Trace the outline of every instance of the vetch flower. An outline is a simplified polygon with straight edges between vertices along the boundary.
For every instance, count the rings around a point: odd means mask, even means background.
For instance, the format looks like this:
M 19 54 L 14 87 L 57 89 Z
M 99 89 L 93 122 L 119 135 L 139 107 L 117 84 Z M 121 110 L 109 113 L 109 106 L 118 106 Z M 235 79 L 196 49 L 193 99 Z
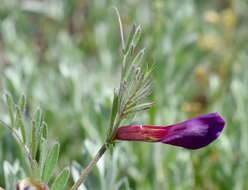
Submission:
M 115 139 L 118 140 L 136 141 L 153 142 L 160 142 L 171 145 L 183 147 L 187 149 L 198 149 L 206 146 L 216 139 L 217 139 L 223 129 L 225 125 L 225 121 L 219 113 L 210 113 L 179 123 L 167 126 L 157 126 L 139 125 L 135 125 L 125 126 L 118 128 Z
M 48 186 L 45 184 L 39 181 L 34 181 L 28 178 L 26 179 L 21 180 L 17 183 L 16 190 L 49 190 Z

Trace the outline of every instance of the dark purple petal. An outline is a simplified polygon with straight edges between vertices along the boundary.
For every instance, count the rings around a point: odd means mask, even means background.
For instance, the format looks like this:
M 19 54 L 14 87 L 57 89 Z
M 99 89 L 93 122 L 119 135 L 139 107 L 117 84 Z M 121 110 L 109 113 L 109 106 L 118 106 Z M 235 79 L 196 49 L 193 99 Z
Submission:
M 218 137 L 223 129 L 225 124 L 225 120 L 221 117 L 219 113 L 210 113 L 212 114 L 208 114 L 201 116 L 197 117 L 193 119 L 189 120 L 170 126 L 167 134 L 162 141 L 164 143 L 183 147 L 189 149 L 198 149 L 208 145 Z

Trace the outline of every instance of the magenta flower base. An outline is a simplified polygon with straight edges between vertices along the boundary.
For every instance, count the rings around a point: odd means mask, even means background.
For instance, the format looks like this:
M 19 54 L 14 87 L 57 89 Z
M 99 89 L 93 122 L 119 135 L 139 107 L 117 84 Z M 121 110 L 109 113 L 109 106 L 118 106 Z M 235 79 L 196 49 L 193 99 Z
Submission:
M 218 138 L 225 125 L 225 121 L 219 113 L 210 113 L 179 123 L 167 126 L 159 126 L 137 125 L 133 125 L 125 126 L 118 128 L 117 133 L 115 139 L 120 140 L 133 141 L 156 142 L 160 142 L 171 145 L 183 147 L 187 149 L 198 149 L 206 146 Z

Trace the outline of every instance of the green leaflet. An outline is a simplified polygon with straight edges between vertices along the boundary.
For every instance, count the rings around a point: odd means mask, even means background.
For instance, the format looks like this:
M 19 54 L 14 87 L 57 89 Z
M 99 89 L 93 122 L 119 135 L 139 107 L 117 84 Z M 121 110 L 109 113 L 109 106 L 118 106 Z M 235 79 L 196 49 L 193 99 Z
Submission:
M 70 172 L 68 168 L 66 168 L 62 170 L 55 179 L 52 185 L 51 190 L 63 190 L 67 182 L 70 175 Z
M 46 139 L 42 138 L 41 137 L 40 148 L 39 163 L 39 178 L 41 181 L 42 177 L 44 168 L 47 155 L 48 151 L 48 143 Z
M 6 101 L 8 108 L 8 110 L 11 122 L 12 127 L 14 127 L 14 119 L 15 121 L 14 116 L 14 103 L 12 98 L 7 94 L 4 96 L 6 97 Z
M 60 148 L 59 144 L 55 144 L 52 148 L 47 157 L 45 163 L 44 168 L 42 174 L 42 180 L 44 183 L 48 183 L 50 179 L 53 174 L 55 168 L 57 164 L 59 154 L 59 150 Z
M 107 139 L 110 139 L 113 131 L 114 124 L 118 110 L 118 103 L 119 105 L 118 100 L 119 102 L 118 97 L 117 91 L 114 91 L 114 96 L 112 106 L 111 117 L 110 121 L 110 125 L 107 136 Z

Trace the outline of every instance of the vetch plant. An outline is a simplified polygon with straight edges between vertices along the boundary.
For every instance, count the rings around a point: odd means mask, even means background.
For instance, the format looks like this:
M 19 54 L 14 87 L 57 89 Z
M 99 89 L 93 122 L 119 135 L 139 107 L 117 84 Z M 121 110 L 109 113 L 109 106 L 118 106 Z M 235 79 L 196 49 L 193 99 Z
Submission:
M 144 102 L 145 98 L 150 95 L 152 91 L 151 86 L 150 74 L 152 70 L 149 65 L 145 65 L 142 60 L 145 52 L 145 49 L 138 50 L 138 44 L 140 40 L 141 36 L 141 25 L 134 25 L 129 35 L 127 42 L 125 42 L 124 38 L 124 34 L 121 19 L 119 13 L 117 9 L 115 9 L 117 14 L 120 28 L 122 51 L 121 56 L 122 60 L 121 79 L 119 88 L 114 90 L 114 96 L 112 105 L 112 109 L 110 121 L 110 125 L 108 130 L 105 142 L 101 147 L 95 157 L 85 169 L 79 178 L 70 190 L 76 190 L 84 181 L 87 177 L 91 171 L 96 165 L 98 161 L 106 151 L 110 147 L 115 144 L 115 137 L 119 126 L 127 119 L 133 116 L 138 112 L 150 109 L 154 104 L 154 102 Z
M 121 40 L 121 54 L 122 64 L 119 88 L 114 90 L 114 94 L 113 99 L 109 125 L 107 131 L 105 140 L 94 158 L 82 172 L 80 176 L 70 190 L 77 190 L 86 179 L 99 160 L 107 150 L 115 145 L 116 141 L 124 140 L 131 141 L 158 142 L 183 147 L 187 149 L 198 149 L 206 146 L 216 139 L 224 128 L 225 122 L 219 113 L 214 113 L 208 114 L 179 123 L 168 126 L 159 126 L 137 125 L 121 126 L 128 120 L 134 116 L 138 112 L 150 109 L 154 104 L 154 102 L 147 102 L 146 99 L 152 92 L 150 76 L 153 68 L 142 60 L 145 53 L 145 49 L 138 49 L 141 36 L 141 25 L 134 25 L 127 40 L 125 41 L 122 23 L 118 10 L 116 9 L 120 28 Z M 16 105 L 10 96 L 6 94 L 6 100 L 8 107 L 10 121 L 9 124 L 0 120 L 1 125 L 4 126 L 10 130 L 25 154 L 28 167 L 26 173 L 26 178 L 13 182 L 16 186 L 17 190 L 26 190 L 30 189 L 43 190 L 48 190 L 50 185 L 50 190 L 60 190 L 64 189 L 70 174 L 68 168 L 63 169 L 55 178 L 54 175 L 59 156 L 60 143 L 56 143 L 51 146 L 48 140 L 48 131 L 46 123 L 44 122 L 42 113 L 39 108 L 31 119 L 26 117 L 26 99 L 24 95 Z M 10 187 L 5 188 L 10 190 Z
M 110 124 L 105 142 L 101 147 L 94 158 L 84 170 L 79 178 L 70 190 L 75 190 L 82 184 L 99 160 L 109 147 L 111 147 L 118 140 L 120 140 L 154 142 L 161 142 L 190 149 L 197 149 L 206 146 L 217 138 L 220 134 L 224 127 L 225 123 L 224 119 L 217 113 L 208 114 L 180 123 L 168 126 L 153 126 L 133 125 L 120 127 L 123 122 L 124 121 L 138 112 L 150 109 L 154 104 L 154 102 L 145 102 L 145 98 L 149 96 L 152 92 L 150 76 L 152 69 L 145 65 L 142 59 L 144 55 L 145 49 L 138 50 L 138 43 L 141 37 L 141 25 L 134 25 L 129 35 L 127 42 L 125 42 L 123 29 L 121 19 L 118 10 L 116 9 L 120 28 L 122 51 L 121 55 L 122 59 L 122 64 L 120 84 L 119 88 L 114 90 L 114 94 Z

